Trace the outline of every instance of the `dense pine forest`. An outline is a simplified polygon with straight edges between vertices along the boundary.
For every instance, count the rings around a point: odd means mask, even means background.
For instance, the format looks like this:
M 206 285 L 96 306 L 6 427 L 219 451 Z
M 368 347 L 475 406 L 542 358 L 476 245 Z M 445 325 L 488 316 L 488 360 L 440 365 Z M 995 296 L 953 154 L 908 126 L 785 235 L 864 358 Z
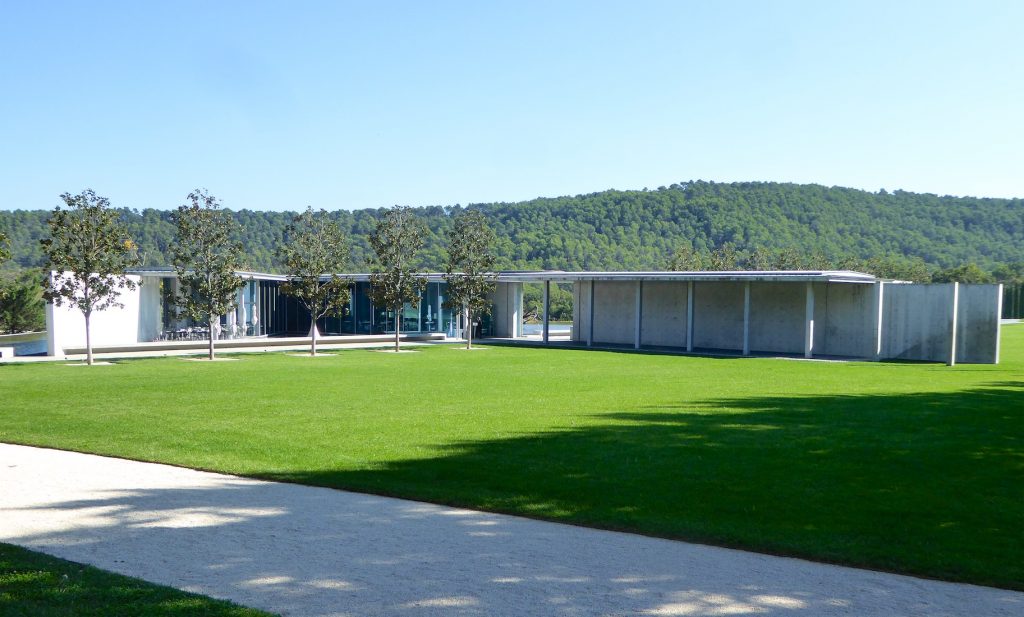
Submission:
M 741 265 L 758 252 L 787 251 L 795 255 L 815 255 L 821 264 L 856 264 L 872 259 L 907 260 L 933 273 L 974 263 L 986 272 L 1003 271 L 1024 260 L 1024 200 L 941 196 L 900 191 L 870 192 L 846 188 L 778 183 L 723 183 L 692 181 L 651 190 L 602 192 L 513 203 L 473 204 L 465 207 L 482 210 L 499 237 L 497 249 L 500 269 L 634 270 L 667 268 L 674 253 L 682 247 L 699 255 L 723 249 L 735 252 Z M 242 238 L 251 270 L 280 271 L 273 254 L 293 213 L 241 210 L 232 213 L 242 226 Z M 44 265 L 38 241 L 45 233 L 50 210 L 0 211 L 0 227 L 11 237 L 12 265 L 30 268 Z M 167 265 L 174 232 L 169 210 L 123 210 L 123 218 L 138 241 L 146 266 Z M 444 261 L 443 239 L 453 214 L 464 206 L 416 208 L 430 229 L 420 266 L 428 271 L 442 269 Z M 352 270 L 365 270 L 370 251 L 366 239 L 383 210 L 333 211 L 333 215 L 353 238 Z M 230 195 L 217 195 L 230 203 Z

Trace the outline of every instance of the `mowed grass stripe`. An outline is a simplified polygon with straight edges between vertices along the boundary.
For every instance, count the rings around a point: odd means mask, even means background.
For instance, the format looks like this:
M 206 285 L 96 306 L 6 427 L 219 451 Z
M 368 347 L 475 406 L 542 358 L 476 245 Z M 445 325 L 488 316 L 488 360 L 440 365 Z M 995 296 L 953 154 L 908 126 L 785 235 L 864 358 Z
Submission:
M 476 354 L 435 346 L 399 355 L 354 350 L 312 361 L 283 354 L 240 355 L 238 362 L 204 364 L 173 358 L 125 361 L 115 366 L 72 369 L 58 364 L 0 366 L 0 440 L 155 461 L 252 476 L 377 493 L 963 581 L 1024 589 L 1024 533 L 1024 326 L 1005 327 L 1001 365 L 809 362 L 769 359 L 723 359 L 590 351 L 494 347 Z

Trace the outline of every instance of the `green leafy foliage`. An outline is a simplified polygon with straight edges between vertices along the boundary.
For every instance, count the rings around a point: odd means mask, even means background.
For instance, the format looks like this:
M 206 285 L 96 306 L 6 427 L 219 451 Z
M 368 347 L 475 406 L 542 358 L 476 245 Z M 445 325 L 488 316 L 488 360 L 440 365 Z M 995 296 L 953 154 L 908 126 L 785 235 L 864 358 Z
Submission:
M 56 207 L 48 221 L 50 237 L 41 240 L 41 245 L 47 259 L 47 267 L 54 273 L 47 279 L 44 297 L 55 305 L 65 305 L 80 310 L 85 318 L 88 365 L 93 363 L 90 326 L 92 312 L 123 306 L 119 299 L 121 292 L 136 289 L 136 283 L 127 277 L 125 270 L 138 265 L 137 247 L 126 228 L 119 220 L 118 212 L 110 208 L 109 200 L 88 189 L 77 195 L 66 193 L 60 196 L 68 209 Z
M 695 251 L 690 244 L 686 243 L 679 246 L 668 260 L 667 269 L 673 271 L 698 271 L 707 270 L 709 266 L 709 260 L 707 255 Z M 760 259 L 757 257 L 752 257 L 752 259 Z M 766 268 L 753 268 L 756 269 L 768 269 Z M 755 253 L 756 256 L 761 253 Z M 760 264 L 760 260 L 756 263 Z
M 341 315 L 349 303 L 351 280 L 338 275 L 348 268 L 350 251 L 347 238 L 335 221 L 330 220 L 324 210 L 315 214 L 310 206 L 304 213 L 295 216 L 285 231 L 284 241 L 279 247 L 278 254 L 285 267 L 289 279 L 282 287 L 282 291 L 297 298 L 309 312 L 314 323 L 324 316 Z M 311 354 L 316 356 L 316 328 L 313 327 L 311 337 Z M 323 281 L 323 275 L 330 275 Z
M 982 270 L 975 263 L 969 263 L 958 267 L 945 269 L 938 272 L 933 276 L 933 281 L 946 283 L 951 282 L 956 282 L 968 284 L 990 283 L 994 280 L 992 275 Z
M 426 286 L 426 278 L 417 274 L 417 256 L 424 244 L 425 229 L 423 223 L 416 217 L 411 208 L 397 206 L 384 213 L 368 239 L 376 257 L 372 265 L 370 296 L 375 305 L 393 308 L 395 312 L 395 351 L 399 351 L 401 322 L 400 316 L 404 303 L 409 303 L 414 307 L 418 306 L 421 291 Z
M 0 231 L 0 265 L 11 259 L 12 254 L 10 248 L 10 241 L 6 234 L 2 231 Z
M 228 212 L 219 209 L 218 200 L 203 189 L 197 189 L 188 195 L 189 204 L 180 206 L 174 215 L 178 234 L 172 248 L 172 262 L 182 289 L 176 302 L 186 316 L 208 326 L 209 358 L 214 359 L 215 330 L 219 323 L 219 316 L 226 314 L 236 306 L 237 293 L 245 281 L 235 273 L 241 269 L 243 251 L 240 243 L 231 238 L 237 225 Z
M 549 321 L 558 322 L 571 322 L 573 318 L 573 295 L 571 283 L 552 283 L 549 288 Z M 543 284 L 528 283 L 524 286 L 523 299 L 523 312 L 525 321 L 533 323 L 543 322 Z
M 762 271 L 783 270 L 808 270 L 813 271 L 836 270 L 850 270 L 874 274 L 882 278 L 904 280 L 916 282 L 930 282 L 934 278 L 931 269 L 919 258 L 909 258 L 891 255 L 864 259 L 853 257 L 831 258 L 822 251 L 801 252 L 791 247 L 776 249 L 755 246 L 748 251 L 739 251 L 729 242 L 709 252 L 699 253 L 686 243 L 680 246 L 667 262 L 667 269 L 677 271 L 709 271 L 732 270 Z M 986 274 L 981 272 L 981 278 L 992 279 Z
M 44 276 L 39 270 L 26 270 L 18 273 L 0 276 L 0 332 L 12 334 L 21 332 L 42 331 L 45 327 L 45 307 L 42 281 Z
M 445 279 L 448 285 L 448 298 L 445 303 L 448 308 L 459 309 L 465 307 L 468 313 L 466 333 L 467 349 L 472 347 L 472 325 L 474 316 L 489 313 L 491 305 L 486 296 L 495 289 L 496 276 L 494 272 L 496 259 L 492 252 L 496 238 L 485 217 L 478 210 L 466 210 L 456 216 L 448 233 L 448 257 L 445 268 Z
M 43 330 L 45 322 L 42 280 L 43 276 L 40 271 L 24 269 L 9 271 L 0 271 L 0 331 L 12 334 L 27 331 Z M 0 267 L 11 258 L 9 239 L 4 232 L 0 231 Z
M 1024 243 L 1024 200 L 942 196 L 901 191 L 871 192 L 847 188 L 767 182 L 723 183 L 688 181 L 650 191 L 609 191 L 512 203 L 475 204 L 468 208 L 481 211 L 498 238 L 494 251 L 497 269 L 636 270 L 662 269 L 680 246 L 687 245 L 703 256 L 730 241 L 738 253 L 748 255 L 758 247 L 771 251 L 788 250 L 790 258 L 819 253 L 836 263 L 846 260 L 920 260 L 929 272 L 973 262 L 988 272 L 1005 263 L 1021 262 Z M 280 236 L 295 213 L 242 210 L 231 213 L 240 228 L 232 237 L 245 245 L 244 266 L 249 269 L 277 271 L 283 267 L 275 255 Z M 146 265 L 170 264 L 174 227 L 171 213 L 157 210 L 122 211 L 120 216 L 138 242 Z M 15 261 L 23 267 L 43 265 L 38 239 L 45 236 L 45 212 L 18 210 L 0 212 L 0 225 L 11 238 Z M 425 225 L 424 245 L 415 262 L 418 269 L 435 271 L 443 268 L 445 240 L 455 215 L 467 208 L 434 206 L 414 209 Z M 369 209 L 356 211 L 336 211 L 329 214 L 350 237 L 354 269 L 363 271 L 374 258 L 369 238 L 384 210 Z

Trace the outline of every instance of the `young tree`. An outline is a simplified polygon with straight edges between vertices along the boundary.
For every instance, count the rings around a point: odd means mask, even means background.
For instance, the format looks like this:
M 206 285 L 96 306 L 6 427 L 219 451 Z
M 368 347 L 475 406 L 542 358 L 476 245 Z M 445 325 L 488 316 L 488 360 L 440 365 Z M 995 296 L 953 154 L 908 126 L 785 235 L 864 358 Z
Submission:
M 992 283 L 994 279 L 991 274 L 983 270 L 972 262 L 956 267 L 942 270 L 936 273 L 933 278 L 933 282 L 944 283 L 957 282 L 965 284 Z
M 316 357 L 317 320 L 325 316 L 341 315 L 350 301 L 349 280 L 338 275 L 348 267 L 350 250 L 346 236 L 335 222 L 329 219 L 326 211 L 321 210 L 316 215 L 309 206 L 306 211 L 294 217 L 285 231 L 285 241 L 278 251 L 278 256 L 285 264 L 289 279 L 282 287 L 283 292 L 298 299 L 310 313 L 312 320 L 310 354 Z M 328 276 L 327 280 L 323 280 L 324 275 Z
M 474 316 L 491 312 L 487 294 L 495 289 L 496 274 L 494 273 L 495 257 L 491 250 L 497 238 L 483 215 L 478 210 L 467 210 L 456 216 L 448 235 L 449 246 L 445 277 L 448 286 L 446 306 L 453 309 L 465 309 L 467 318 L 466 339 L 467 350 L 472 348 L 472 325 Z
M 734 244 L 730 242 L 726 242 L 715 249 L 711 254 L 709 262 L 709 269 L 713 271 L 727 271 L 736 270 L 738 266 L 738 255 Z
M 1024 281 L 1024 262 L 1012 262 L 1008 263 L 1002 263 L 996 266 L 992 273 L 993 279 L 997 282 L 1012 284 L 1018 284 Z
M 804 268 L 804 256 L 798 249 L 789 246 L 775 251 L 772 263 L 771 270 L 799 270 Z
M 690 244 L 684 244 L 677 248 L 670 258 L 667 265 L 668 270 L 673 271 L 698 271 L 705 270 L 707 266 L 707 260 L 704 255 L 694 250 Z
M 110 208 L 109 200 L 88 189 L 76 196 L 65 192 L 61 197 L 68 209 L 64 210 L 57 206 L 48 221 L 51 237 L 40 241 L 53 274 L 47 278 L 44 293 L 46 300 L 58 306 L 66 304 L 81 311 L 85 319 L 87 364 L 93 365 L 91 334 L 91 317 L 94 312 L 124 305 L 118 301 L 122 290 L 134 290 L 137 284 L 124 273 L 128 269 L 138 265 L 137 247 L 119 218 L 120 214 Z
M 748 253 L 745 260 L 745 269 L 755 271 L 764 271 L 772 269 L 773 255 L 771 251 L 760 245 L 756 245 Z
M 187 317 L 208 325 L 208 359 L 215 359 L 215 338 L 220 316 L 234 309 L 237 302 L 237 292 L 245 282 L 237 273 L 241 266 L 243 251 L 240 243 L 231 238 L 238 225 L 228 212 L 221 210 L 217 199 L 207 193 L 205 189 L 197 189 L 187 196 L 191 204 L 181 205 L 173 215 L 177 233 L 175 243 L 172 247 L 173 265 L 177 273 L 181 290 L 176 302 Z
M 394 206 L 379 220 L 368 241 L 376 254 L 371 275 L 371 298 L 375 304 L 391 308 L 395 311 L 395 335 L 394 344 L 396 352 L 400 350 L 400 335 L 403 307 L 406 302 L 410 303 L 414 308 L 418 307 L 421 292 L 426 284 L 426 279 L 416 274 L 414 267 L 417 254 L 424 245 L 424 225 L 415 216 L 410 208 Z
M 902 280 L 920 283 L 932 282 L 932 274 L 925 262 L 920 257 L 910 258 L 899 255 L 874 256 L 865 262 L 865 272 L 870 273 L 880 278 Z

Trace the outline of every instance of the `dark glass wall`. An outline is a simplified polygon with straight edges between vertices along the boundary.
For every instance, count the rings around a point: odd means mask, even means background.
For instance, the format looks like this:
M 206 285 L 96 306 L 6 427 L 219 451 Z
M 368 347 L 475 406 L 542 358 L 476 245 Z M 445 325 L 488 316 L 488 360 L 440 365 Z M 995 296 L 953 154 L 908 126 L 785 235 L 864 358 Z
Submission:
M 1003 311 L 1002 318 L 1007 319 L 1019 319 L 1024 318 L 1024 284 L 1008 284 L 1004 285 L 1003 298 Z
M 394 332 L 396 315 L 386 307 L 374 307 L 369 295 L 370 287 L 369 282 L 356 282 L 350 287 L 351 297 L 348 307 L 341 316 L 318 319 L 318 330 L 323 335 L 366 334 L 385 334 Z M 273 336 L 305 336 L 309 334 L 311 319 L 309 313 L 299 301 L 280 292 L 280 284 L 275 281 L 259 281 L 262 322 L 259 334 Z M 453 318 L 457 318 L 457 312 L 443 307 L 447 285 L 442 282 L 429 282 L 422 293 L 418 309 L 407 304 L 397 317 L 401 320 L 403 332 L 440 332 L 454 334 Z

